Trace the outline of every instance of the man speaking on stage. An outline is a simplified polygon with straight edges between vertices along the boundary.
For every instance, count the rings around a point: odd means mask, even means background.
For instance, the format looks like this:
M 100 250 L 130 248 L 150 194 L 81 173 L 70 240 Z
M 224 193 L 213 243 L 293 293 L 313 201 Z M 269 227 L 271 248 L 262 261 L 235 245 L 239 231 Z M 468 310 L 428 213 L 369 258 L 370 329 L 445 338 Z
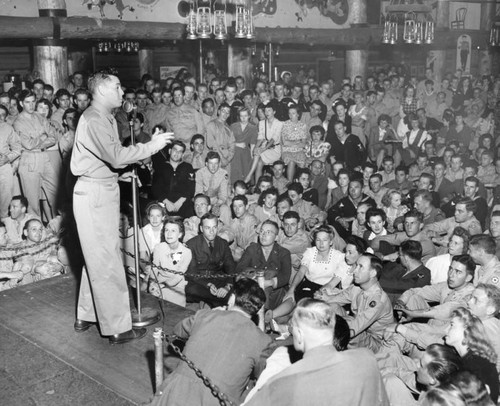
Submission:
M 121 106 L 123 93 L 120 81 L 113 73 L 97 72 L 88 79 L 88 88 L 92 95 L 92 104 L 81 116 L 76 132 L 71 161 L 71 171 L 78 179 L 73 192 L 73 208 L 79 237 L 86 265 L 83 270 L 77 308 L 77 317 L 74 327 L 77 332 L 85 331 L 98 321 L 101 334 L 108 337 L 111 344 L 119 344 L 143 337 L 147 332 L 146 328 L 132 329 L 129 295 L 119 244 L 119 218 L 120 196 L 118 182 L 118 170 L 154 154 L 163 149 L 173 136 L 156 132 L 149 143 L 125 147 L 121 146 L 116 121 L 112 113 L 113 109 Z

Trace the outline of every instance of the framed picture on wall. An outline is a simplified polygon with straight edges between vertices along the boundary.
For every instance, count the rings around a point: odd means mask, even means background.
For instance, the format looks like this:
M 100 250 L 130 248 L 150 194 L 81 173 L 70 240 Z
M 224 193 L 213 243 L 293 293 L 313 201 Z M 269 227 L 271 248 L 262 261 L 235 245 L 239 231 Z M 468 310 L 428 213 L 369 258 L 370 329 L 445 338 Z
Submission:
M 160 66 L 160 80 L 165 80 L 169 77 L 175 77 L 180 70 L 188 67 L 182 66 Z

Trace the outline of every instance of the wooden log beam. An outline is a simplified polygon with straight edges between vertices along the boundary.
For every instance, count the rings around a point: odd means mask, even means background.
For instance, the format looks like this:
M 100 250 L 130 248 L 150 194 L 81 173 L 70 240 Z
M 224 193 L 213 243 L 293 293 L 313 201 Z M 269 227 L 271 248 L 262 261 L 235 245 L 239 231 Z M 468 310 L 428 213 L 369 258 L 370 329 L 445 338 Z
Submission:
M 97 19 L 86 17 L 57 18 L 60 24 L 60 38 L 70 40 L 126 39 L 143 40 L 181 40 L 185 38 L 185 25 L 180 23 L 163 23 Z M 371 47 L 380 45 L 380 40 L 382 36 L 382 26 L 362 27 L 357 26 L 344 29 L 312 29 L 256 27 L 256 42 L 272 42 L 278 44 L 284 44 L 327 45 L 331 47 L 342 47 L 354 49 L 367 49 Z M 54 19 L 43 17 L 22 17 L 0 16 L 0 39 L 29 39 L 52 38 L 54 31 Z M 435 43 L 430 47 L 436 49 L 455 48 L 457 37 L 462 34 L 471 35 L 473 45 L 485 46 L 489 37 L 489 32 L 473 30 L 436 30 Z

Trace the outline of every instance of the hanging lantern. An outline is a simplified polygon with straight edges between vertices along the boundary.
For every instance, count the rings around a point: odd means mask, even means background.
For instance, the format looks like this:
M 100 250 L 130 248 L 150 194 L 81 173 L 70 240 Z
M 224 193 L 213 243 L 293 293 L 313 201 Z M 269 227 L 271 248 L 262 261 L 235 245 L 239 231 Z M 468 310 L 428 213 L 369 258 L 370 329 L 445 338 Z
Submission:
M 236 7 L 235 24 L 235 38 L 246 38 L 247 30 L 247 24 L 246 26 L 247 20 L 247 12 L 246 7 L 239 5 Z
M 493 20 L 490 31 L 489 45 L 493 47 L 496 47 L 500 45 L 500 26 L 496 24 Z
M 192 7 L 189 12 L 187 25 L 186 30 L 187 28 L 187 39 L 192 40 L 198 39 L 197 34 L 197 16 L 195 11 Z
M 425 33 L 424 40 L 425 44 L 431 44 L 434 42 L 434 38 L 435 34 L 434 31 L 435 25 L 433 21 L 427 21 L 424 23 L 425 27 Z
M 390 25 L 389 44 L 393 45 L 397 43 L 398 39 L 398 25 L 396 21 L 392 21 L 391 20 Z
M 389 20 L 386 20 L 384 24 L 384 28 L 381 42 L 384 44 L 388 44 L 390 43 L 390 39 L 391 23 Z
M 245 23 L 247 31 L 246 36 L 247 39 L 254 39 L 255 37 L 255 30 L 253 18 L 253 8 L 250 4 L 250 7 L 246 8 L 245 15 Z
M 414 43 L 416 38 L 416 21 L 415 14 L 412 12 L 405 14 L 404 28 L 403 35 L 403 41 L 408 44 Z
M 197 11 L 197 30 L 196 32 L 199 38 L 204 39 L 210 38 L 212 33 L 211 20 L 211 12 L 209 7 L 199 7 Z
M 422 44 L 424 39 L 424 27 L 422 22 L 421 21 L 417 21 L 415 24 L 415 44 Z
M 213 30 L 215 37 L 215 39 L 222 40 L 228 39 L 227 38 L 227 34 L 226 15 L 226 11 L 224 10 L 216 10 L 214 13 L 214 30 Z

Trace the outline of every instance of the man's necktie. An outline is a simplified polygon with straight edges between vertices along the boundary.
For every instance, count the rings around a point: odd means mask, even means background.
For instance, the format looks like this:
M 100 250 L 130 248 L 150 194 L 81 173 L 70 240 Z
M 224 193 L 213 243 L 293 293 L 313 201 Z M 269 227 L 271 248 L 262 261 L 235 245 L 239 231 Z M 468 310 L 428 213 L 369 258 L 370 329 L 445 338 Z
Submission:
M 213 242 L 209 242 L 209 249 L 211 254 L 212 254 L 214 249 Z

